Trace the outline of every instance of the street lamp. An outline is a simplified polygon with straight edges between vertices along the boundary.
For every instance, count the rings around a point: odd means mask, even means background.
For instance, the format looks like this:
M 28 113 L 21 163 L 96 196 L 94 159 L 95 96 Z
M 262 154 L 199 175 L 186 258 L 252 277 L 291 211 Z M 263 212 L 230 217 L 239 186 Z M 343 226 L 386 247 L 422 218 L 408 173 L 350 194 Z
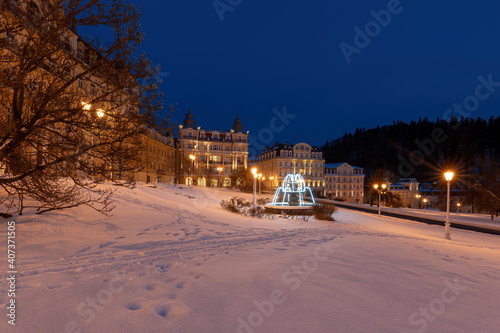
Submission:
M 189 158 L 192 162 L 193 173 L 194 175 L 194 165 L 195 157 L 192 153 L 191 155 L 190 153 Z M 192 167 L 188 168 L 188 176 L 189 182 L 188 180 L 189 184 L 187 185 L 193 185 L 193 182 L 191 178 L 190 179 L 191 168 Z
M 424 205 L 424 213 L 425 213 L 427 205 L 427 201 L 429 201 L 425 198 L 423 199 Z
M 253 175 L 254 179 L 253 190 L 254 208 L 255 208 L 257 204 L 256 201 L 256 183 L 258 175 L 257 172 L 257 168 L 252 168 L 251 171 Z
M 416 194 L 415 196 L 418 202 L 418 209 L 420 209 L 420 198 L 423 197 L 419 194 Z
M 457 203 L 457 215 L 459 215 L 460 211 L 461 203 Z
M 222 187 L 221 184 L 221 175 L 223 168 L 221 167 L 217 167 L 217 169 L 219 176 L 219 188 Z
M 94 176 L 94 148 L 93 150 L 94 142 L 94 135 L 91 130 L 90 132 L 91 146 L 91 165 L 92 179 Z M 92 107 L 92 105 L 88 103 L 84 102 L 81 102 L 83 110 L 88 111 L 90 111 Z M 97 109 L 96 112 L 97 117 L 100 118 L 104 117 L 105 113 L 103 109 Z M 89 116 L 92 122 L 92 116 L 89 112 Z
M 450 204 L 450 193 L 451 181 L 454 175 L 454 173 L 450 171 L 444 174 L 447 182 L 447 210 L 445 226 L 445 239 L 451 240 L 450 233 L 450 222 L 449 218 Z
M 376 184 L 374 184 L 375 191 L 376 190 L 377 190 L 379 195 L 378 202 L 378 215 L 381 216 L 381 193 L 386 189 L 387 185 L 385 184 L 380 184 L 382 185 Z M 379 188 L 380 186 L 380 190 Z

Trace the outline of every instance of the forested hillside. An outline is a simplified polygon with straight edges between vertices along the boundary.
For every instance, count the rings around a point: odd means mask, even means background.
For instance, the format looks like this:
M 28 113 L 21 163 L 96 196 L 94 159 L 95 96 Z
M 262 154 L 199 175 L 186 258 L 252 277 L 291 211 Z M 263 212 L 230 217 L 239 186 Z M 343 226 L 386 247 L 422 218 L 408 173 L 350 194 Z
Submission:
M 405 177 L 415 177 L 421 182 L 432 181 L 443 168 L 451 167 L 464 174 L 498 173 L 498 168 L 500 160 L 500 117 L 492 117 L 488 120 L 464 118 L 460 119 L 430 121 L 426 119 L 405 123 L 400 121 L 388 126 L 381 126 L 371 129 L 358 129 L 353 133 L 345 133 L 343 137 L 328 142 L 322 147 L 327 163 L 346 162 L 364 168 L 368 178 L 378 169 L 384 169 L 393 173 L 396 178 Z

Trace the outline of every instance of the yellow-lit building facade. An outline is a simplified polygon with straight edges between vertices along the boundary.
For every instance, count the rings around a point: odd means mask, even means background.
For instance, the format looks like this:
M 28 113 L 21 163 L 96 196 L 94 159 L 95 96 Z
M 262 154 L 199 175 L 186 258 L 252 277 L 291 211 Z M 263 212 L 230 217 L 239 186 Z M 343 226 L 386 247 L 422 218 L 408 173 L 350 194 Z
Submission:
M 141 139 L 143 147 L 142 157 L 141 155 L 142 169 L 134 175 L 137 181 L 155 184 L 160 183 L 165 183 L 171 185 L 175 183 L 176 159 L 176 151 L 173 137 L 168 137 L 150 129 L 147 129 L 145 134 L 141 135 Z
M 225 130 L 205 129 L 200 127 L 196 127 L 193 115 L 190 110 L 186 115 L 183 124 L 179 126 L 178 149 L 178 153 L 180 172 L 180 177 L 185 185 L 193 185 L 215 187 L 229 187 L 235 185 L 231 183 L 231 175 L 237 172 L 248 168 L 248 131 L 244 133 L 242 124 L 238 116 L 235 120 L 231 130 Z
M 364 180 L 365 176 L 363 168 L 352 166 L 344 162 L 345 163 L 327 164 L 325 166 L 325 197 L 331 199 L 339 199 L 354 203 L 363 203 L 364 195 Z
M 301 174 L 315 196 L 323 196 L 324 192 L 324 166 L 325 162 L 322 151 L 318 147 L 312 146 L 306 143 L 290 144 L 286 144 L 276 143 L 274 146 L 266 147 L 259 156 L 258 169 L 258 173 L 262 174 L 262 186 L 267 189 L 273 190 L 283 185 L 283 181 L 288 174 Z

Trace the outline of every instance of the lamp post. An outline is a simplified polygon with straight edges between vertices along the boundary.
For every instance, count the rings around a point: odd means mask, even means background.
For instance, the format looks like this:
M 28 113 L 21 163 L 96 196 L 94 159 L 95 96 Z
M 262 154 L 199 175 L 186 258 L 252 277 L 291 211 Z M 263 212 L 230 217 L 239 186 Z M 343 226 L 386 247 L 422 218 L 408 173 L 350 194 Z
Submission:
M 258 175 L 259 185 L 259 197 L 261 194 L 261 184 L 263 179 L 262 174 L 259 173 Z
M 217 187 L 221 188 L 222 187 L 221 180 L 221 175 L 223 168 L 221 167 L 217 167 L 217 169 L 219 176 L 219 186 Z
M 256 183 L 258 175 L 257 172 L 257 168 L 252 168 L 251 171 L 253 175 L 254 179 L 253 190 L 254 208 L 256 207 Z
M 194 175 L 194 165 L 195 157 L 192 153 L 191 155 L 190 153 L 189 158 L 192 162 L 193 173 Z M 189 184 L 187 185 L 193 185 L 193 182 L 191 178 L 190 179 L 191 168 L 192 167 L 188 168 L 188 176 L 189 182 L 188 180 Z
M 461 203 L 457 203 L 457 215 L 459 215 L 460 211 Z
M 419 194 L 416 194 L 415 197 L 417 198 L 418 202 L 418 209 L 420 209 L 420 198 L 423 197 Z
M 94 135 L 91 130 L 90 134 L 91 144 L 91 165 L 92 179 L 94 176 L 94 151 L 93 147 L 94 143 Z M 82 107 L 85 111 L 90 112 L 92 105 L 88 103 L 84 102 L 82 102 Z M 100 118 L 104 117 L 105 113 L 103 109 L 97 109 L 96 112 L 97 117 Z M 92 115 L 88 116 L 92 119 Z
M 378 215 L 381 216 L 381 195 L 382 191 L 386 189 L 387 185 L 385 184 L 380 184 L 382 185 L 376 184 L 374 184 L 374 189 L 378 191 Z M 380 186 L 380 190 L 379 188 Z
M 450 195 L 451 181 L 453 177 L 454 173 L 449 171 L 445 173 L 445 178 L 447 182 L 447 209 L 445 227 L 445 239 L 449 240 L 451 239 L 450 234 L 450 222 L 449 218 L 450 204 Z

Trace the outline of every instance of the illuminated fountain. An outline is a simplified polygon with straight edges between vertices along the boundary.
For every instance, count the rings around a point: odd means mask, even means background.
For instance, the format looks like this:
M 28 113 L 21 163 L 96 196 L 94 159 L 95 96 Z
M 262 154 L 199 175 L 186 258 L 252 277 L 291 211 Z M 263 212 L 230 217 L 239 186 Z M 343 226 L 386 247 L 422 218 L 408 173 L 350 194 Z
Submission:
M 288 174 L 285 179 L 282 187 L 280 187 L 276 190 L 272 203 L 264 205 L 266 208 L 292 210 L 306 210 L 311 209 L 314 204 L 315 206 L 315 200 L 312 192 L 310 188 L 306 186 L 305 180 L 303 178 L 301 174 Z M 312 202 L 305 202 L 303 196 L 308 193 Z

